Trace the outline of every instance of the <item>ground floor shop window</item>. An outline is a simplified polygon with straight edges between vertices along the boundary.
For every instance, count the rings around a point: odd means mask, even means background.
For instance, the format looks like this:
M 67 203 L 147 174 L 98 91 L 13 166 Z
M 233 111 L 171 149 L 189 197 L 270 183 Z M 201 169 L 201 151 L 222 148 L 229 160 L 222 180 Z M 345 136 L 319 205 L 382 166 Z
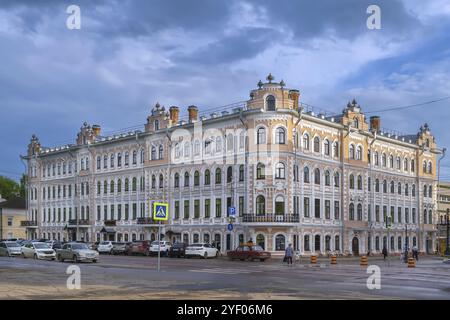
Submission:
M 275 250 L 278 251 L 284 251 L 286 249 L 285 236 L 280 234 L 276 236 L 275 241 Z

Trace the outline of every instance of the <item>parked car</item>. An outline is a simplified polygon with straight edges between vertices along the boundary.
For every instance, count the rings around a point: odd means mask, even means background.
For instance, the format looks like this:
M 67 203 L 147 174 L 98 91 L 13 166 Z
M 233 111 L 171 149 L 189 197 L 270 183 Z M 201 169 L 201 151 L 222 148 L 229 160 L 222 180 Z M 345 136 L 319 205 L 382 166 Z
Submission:
M 189 246 L 185 243 L 174 243 L 170 250 L 169 251 L 169 257 L 185 257 L 185 255 L 186 247 Z
M 167 256 L 168 256 L 170 250 L 172 246 L 171 242 L 165 241 L 157 241 L 153 241 L 151 244 L 150 249 L 150 253 L 154 255 L 156 255 L 158 254 L 158 250 L 160 250 L 161 254 Z
M 21 252 L 21 247 L 17 242 L 9 241 L 3 241 L 5 242 L 0 242 L 0 256 L 6 256 L 10 257 L 13 256 L 17 256 L 21 255 L 22 251 Z
M 121 242 L 115 242 L 113 245 L 112 254 L 116 255 L 119 254 L 124 254 L 127 249 L 129 243 Z
M 22 258 L 46 259 L 56 260 L 56 255 L 55 251 L 51 248 L 49 246 L 47 243 L 39 242 L 34 242 L 27 244 L 21 248 L 22 252 Z
M 73 262 L 90 261 L 95 263 L 99 260 L 99 255 L 98 251 L 90 250 L 86 243 L 67 243 L 62 246 L 62 248 L 57 250 L 57 257 L 59 261 L 64 262 L 64 260 L 72 260 Z
M 127 255 L 140 254 L 148 256 L 150 255 L 150 241 L 146 240 L 142 240 L 144 241 L 135 241 L 129 244 L 125 253 Z
M 112 254 L 113 247 L 114 243 L 113 241 L 102 241 L 104 242 L 100 242 L 98 246 L 97 250 L 101 255 L 101 253 L 105 253 Z
M 44 243 L 50 244 L 49 245 L 50 247 L 55 250 L 63 248 L 62 247 L 62 242 L 61 242 L 57 240 L 49 240 Z
M 98 251 L 98 247 L 100 243 L 101 242 L 93 242 L 95 243 L 88 244 L 89 248 L 89 249 L 93 250 Z
M 220 254 L 219 253 L 218 249 L 207 243 L 197 243 L 193 244 L 190 244 L 190 245 L 186 247 L 185 254 L 187 258 L 189 258 L 195 256 L 202 257 L 206 259 L 212 257 L 216 257 Z
M 271 256 L 270 252 L 264 251 L 264 250 L 261 246 L 255 245 L 250 245 L 244 244 L 239 246 L 234 250 L 229 251 L 228 250 L 227 255 L 231 260 L 238 259 L 242 261 L 247 260 L 254 261 L 252 260 L 257 260 L 264 261 L 271 258 Z

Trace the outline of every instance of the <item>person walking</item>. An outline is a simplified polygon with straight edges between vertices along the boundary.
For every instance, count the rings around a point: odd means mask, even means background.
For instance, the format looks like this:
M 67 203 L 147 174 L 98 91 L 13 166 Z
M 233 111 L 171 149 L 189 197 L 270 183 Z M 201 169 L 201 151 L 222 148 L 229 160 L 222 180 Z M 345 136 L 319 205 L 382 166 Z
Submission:
M 292 267 L 292 260 L 294 252 L 293 251 L 292 244 L 289 244 L 285 251 L 285 259 L 289 267 L 290 264 Z
M 384 260 L 386 260 L 388 254 L 386 246 L 384 246 L 382 250 L 382 255 L 383 253 Z
M 417 262 L 418 260 L 418 248 L 417 246 L 413 246 L 412 251 L 413 257 Z

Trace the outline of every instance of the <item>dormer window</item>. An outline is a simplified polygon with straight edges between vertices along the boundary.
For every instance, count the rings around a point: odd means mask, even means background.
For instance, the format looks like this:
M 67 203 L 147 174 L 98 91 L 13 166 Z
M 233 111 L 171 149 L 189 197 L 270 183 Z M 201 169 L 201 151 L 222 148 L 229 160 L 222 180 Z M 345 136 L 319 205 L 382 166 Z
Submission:
M 272 95 L 270 95 L 266 97 L 266 110 L 269 111 L 275 111 L 275 101 L 276 101 L 274 96 Z

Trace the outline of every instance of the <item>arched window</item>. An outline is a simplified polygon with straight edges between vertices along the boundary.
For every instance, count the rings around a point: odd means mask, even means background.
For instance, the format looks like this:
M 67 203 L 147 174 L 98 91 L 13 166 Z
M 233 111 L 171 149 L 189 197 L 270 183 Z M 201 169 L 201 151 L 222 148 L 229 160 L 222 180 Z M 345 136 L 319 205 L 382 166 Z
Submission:
M 385 167 L 387 166 L 387 158 L 386 154 L 383 153 L 382 158 L 382 166 Z
M 335 158 L 339 157 L 339 144 L 337 141 L 333 143 L 333 155 Z
M 137 152 L 135 149 L 132 154 L 132 164 L 135 165 L 137 164 Z
M 101 157 L 99 156 L 97 156 L 97 170 L 100 170 L 101 168 Z M 44 175 L 45 177 L 45 172 Z
M 217 153 L 221 153 L 223 151 L 222 148 L 222 140 L 220 136 L 216 137 L 216 142 L 215 140 L 216 146 L 216 151 Z
M 330 251 L 331 249 L 331 238 L 328 234 L 326 237 L 325 235 L 325 251 Z
M 428 197 L 430 197 L 430 199 L 433 195 L 433 189 L 431 185 L 429 187 Z
M 310 149 L 309 142 L 310 144 L 309 140 L 309 136 L 306 132 L 303 136 L 303 146 L 304 150 L 308 150 Z
M 210 172 L 207 168 L 205 171 L 204 180 L 204 185 L 210 185 Z
M 396 160 L 396 164 L 397 168 L 395 169 L 400 170 L 401 170 L 401 161 L 400 157 L 397 157 Z
M 231 183 L 232 182 L 233 174 L 233 169 L 230 165 L 227 169 L 227 183 Z
M 278 215 L 284 215 L 285 211 L 285 207 L 284 198 L 281 196 L 277 196 L 275 199 L 275 214 Z
M 405 172 L 409 171 L 409 164 L 408 159 L 405 158 L 404 161 L 404 170 Z
M 311 250 L 310 245 L 310 237 L 309 235 L 305 235 L 304 238 L 304 250 L 305 252 L 309 252 Z
M 429 210 L 428 223 L 429 224 L 433 224 L 433 221 L 432 210 Z
M 355 208 L 353 203 L 350 203 L 349 208 L 349 220 L 353 221 L 354 219 L 355 212 Z
M 135 192 L 137 191 L 137 179 L 138 178 L 134 177 L 132 179 L 132 191 Z
M 190 183 L 189 182 L 189 173 L 186 171 L 184 175 L 184 187 L 189 187 Z
M 362 221 L 362 204 L 358 204 L 357 209 L 357 219 L 358 221 Z
M 145 149 L 141 149 L 140 152 L 140 162 L 141 164 L 144 163 L 145 159 Z
M 321 249 L 321 236 L 319 235 L 315 235 L 314 240 L 315 245 L 314 243 L 315 252 L 316 251 L 320 251 Z
M 129 180 L 127 177 L 125 180 L 125 192 L 128 192 L 129 190 Z
M 321 179 L 320 178 L 321 172 L 320 174 L 320 169 L 318 168 L 317 167 L 314 171 L 314 182 L 316 185 L 320 185 L 321 182 L 320 181 Z
M 428 188 L 425 184 L 423 191 L 424 198 L 425 197 L 427 197 L 428 189 Z
M 411 160 L 411 172 L 415 172 L 415 160 Z
M 330 186 L 331 184 L 330 172 L 331 171 L 327 170 L 325 172 L 325 186 Z
M 156 188 L 156 179 L 155 175 L 152 175 L 151 180 L 151 188 L 154 189 Z
M 163 176 L 161 173 L 159 176 L 159 188 L 163 188 L 164 186 Z
M 121 193 L 122 187 L 122 180 L 120 179 L 118 179 L 117 186 L 117 192 L 120 193 Z
M 324 154 L 327 156 L 331 155 L 330 154 L 330 143 L 328 139 L 325 139 L 324 142 Z
M 310 182 L 310 178 L 309 169 L 310 168 L 306 167 L 304 169 L 304 183 L 308 183 Z
M 129 164 L 129 153 L 127 152 L 125 152 L 125 166 L 128 166 Z
M 160 121 L 156 120 L 154 122 L 154 129 L 155 131 L 159 130 L 159 122 Z
M 389 164 L 390 168 L 392 168 L 393 170 L 394 166 L 394 157 L 391 155 L 390 154 L 389 160 Z
M 174 187 L 177 188 L 179 187 L 179 174 L 177 173 L 175 173 L 174 180 Z
M 234 136 L 232 134 L 228 134 L 226 138 L 227 142 L 227 146 L 226 147 L 228 152 L 230 152 L 234 150 Z
M 400 195 L 402 194 L 402 184 L 400 183 L 398 183 L 398 193 L 397 191 L 398 195 Z
M 356 116 L 354 119 L 354 127 L 358 129 L 359 129 L 359 120 Z
M 257 179 L 265 179 L 265 165 L 262 163 L 258 163 L 257 166 Z
M 190 157 L 190 144 L 189 142 L 185 142 L 184 147 L 184 157 Z
M 383 193 L 387 193 L 387 182 L 385 179 L 383 182 Z
M 217 168 L 215 172 L 215 182 L 216 184 L 220 184 L 221 182 L 221 169 L 219 168 Z
M 266 131 L 264 127 L 261 127 L 257 129 L 257 144 L 265 144 L 266 142 Z
M 352 143 L 349 148 L 349 158 L 351 159 L 355 159 L 355 147 Z
M 414 183 L 412 186 L 411 193 L 414 198 L 416 195 L 416 187 Z
M 376 179 L 375 184 L 375 191 L 378 192 L 380 191 L 380 186 L 379 179 Z
M 320 151 L 320 139 L 319 137 L 315 137 L 314 140 L 314 152 L 319 153 Z
M 357 147 L 356 158 L 358 160 L 362 160 L 362 157 L 363 151 L 361 146 L 359 146 Z
M 265 239 L 264 235 L 260 234 L 259 233 L 256 237 L 256 244 L 265 250 Z
M 357 182 L 357 186 L 358 190 L 362 190 L 363 189 L 362 184 L 363 184 L 362 180 L 362 176 L 360 175 L 358 175 Z
M 154 146 L 152 146 L 151 151 L 151 160 L 156 160 L 156 147 Z
M 265 215 L 265 200 L 264 196 L 260 195 L 256 197 L 256 214 L 259 215 Z
M 390 186 L 390 193 L 393 194 L 395 193 L 395 185 L 394 181 L 391 181 Z
M 276 130 L 275 143 L 278 144 L 285 144 L 286 142 L 286 136 L 285 129 L 282 127 L 278 127 Z
M 158 159 L 163 159 L 163 145 L 159 145 Z
M 278 179 L 285 179 L 285 167 L 284 163 L 280 162 L 276 164 L 275 171 L 275 178 Z
M 338 235 L 335 236 L 335 241 L 334 250 L 336 251 L 340 251 L 340 239 Z
M 268 95 L 266 98 L 266 110 L 271 111 L 275 111 L 275 103 L 276 101 L 274 96 L 272 95 Z
M 282 251 L 286 250 L 286 240 L 284 235 L 278 234 L 275 239 L 275 250 L 278 251 Z
M 349 178 L 349 183 L 350 189 L 355 189 L 355 179 L 353 174 L 351 174 Z
M 110 193 L 114 193 L 114 186 L 115 188 L 114 180 L 111 180 L 110 183 Z
M 334 185 L 335 187 L 339 187 L 340 185 L 340 176 L 338 172 L 335 172 L 334 177 Z
M 200 182 L 200 176 L 199 171 L 195 171 L 194 176 L 194 186 L 199 186 Z
M 432 174 L 433 168 L 432 162 L 430 162 L 432 161 L 428 162 L 428 173 L 431 174 Z

